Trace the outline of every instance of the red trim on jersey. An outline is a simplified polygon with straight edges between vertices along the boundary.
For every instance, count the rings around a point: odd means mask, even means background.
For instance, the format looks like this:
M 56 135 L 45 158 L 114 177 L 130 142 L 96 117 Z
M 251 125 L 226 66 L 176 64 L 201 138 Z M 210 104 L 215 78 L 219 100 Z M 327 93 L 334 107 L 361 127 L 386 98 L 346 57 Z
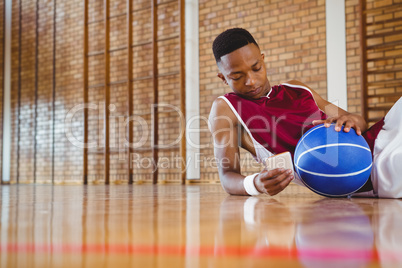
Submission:
M 372 126 L 361 135 L 364 137 L 368 144 L 370 148 L 372 153 L 374 152 L 374 144 L 379 132 L 381 131 L 383 126 L 384 126 L 384 118 L 382 118 L 382 119 Z

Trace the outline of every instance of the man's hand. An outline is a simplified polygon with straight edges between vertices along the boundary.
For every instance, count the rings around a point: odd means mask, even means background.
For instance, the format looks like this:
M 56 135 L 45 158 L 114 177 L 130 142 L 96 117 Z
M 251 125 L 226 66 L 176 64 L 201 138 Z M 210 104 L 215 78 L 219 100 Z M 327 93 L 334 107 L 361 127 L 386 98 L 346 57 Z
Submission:
M 315 120 L 312 122 L 314 126 L 320 124 L 324 124 L 325 127 L 330 127 L 331 123 L 336 122 L 335 126 L 335 130 L 339 132 L 341 128 L 343 124 L 344 126 L 343 132 L 349 132 L 351 128 L 354 128 L 358 136 L 362 134 L 362 130 L 360 126 L 362 124 L 361 122 L 361 118 L 357 115 L 356 115 L 348 113 L 338 116 L 330 117 L 325 120 Z
M 287 170 L 281 168 L 269 170 L 265 169 L 254 178 L 254 183 L 258 191 L 272 196 L 277 194 L 286 188 L 293 179 L 292 170 Z

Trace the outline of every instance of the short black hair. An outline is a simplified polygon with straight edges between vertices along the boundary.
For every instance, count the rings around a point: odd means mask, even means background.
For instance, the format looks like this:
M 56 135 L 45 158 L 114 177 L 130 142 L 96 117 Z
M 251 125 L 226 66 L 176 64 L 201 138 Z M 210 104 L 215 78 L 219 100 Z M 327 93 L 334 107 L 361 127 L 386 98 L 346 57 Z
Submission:
M 232 28 L 226 30 L 217 36 L 214 41 L 212 47 L 216 62 L 220 62 L 221 57 L 251 43 L 252 43 L 259 47 L 257 43 L 251 34 L 246 30 L 242 28 Z

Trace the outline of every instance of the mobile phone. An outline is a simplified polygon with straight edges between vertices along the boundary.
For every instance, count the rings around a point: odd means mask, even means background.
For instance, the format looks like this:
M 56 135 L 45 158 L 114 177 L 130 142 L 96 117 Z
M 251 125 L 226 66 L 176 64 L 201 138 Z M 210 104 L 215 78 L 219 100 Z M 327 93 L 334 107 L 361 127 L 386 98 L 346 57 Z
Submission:
M 289 169 L 293 171 L 293 174 L 291 175 L 294 175 L 294 170 L 292 158 L 290 152 L 285 152 L 283 153 L 282 153 L 266 158 L 265 162 L 265 166 L 266 166 L 268 170 L 280 168 L 287 169 Z

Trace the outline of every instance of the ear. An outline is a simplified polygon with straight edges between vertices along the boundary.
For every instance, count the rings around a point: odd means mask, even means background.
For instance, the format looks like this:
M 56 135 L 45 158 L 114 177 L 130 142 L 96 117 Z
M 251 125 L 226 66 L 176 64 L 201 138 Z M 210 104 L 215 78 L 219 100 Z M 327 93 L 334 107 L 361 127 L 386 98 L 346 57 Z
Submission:
M 221 73 L 217 73 L 217 77 L 219 77 L 224 83 L 224 84 L 228 85 L 228 84 L 223 74 Z
M 264 61 L 265 55 L 264 53 L 261 53 L 262 58 Z

